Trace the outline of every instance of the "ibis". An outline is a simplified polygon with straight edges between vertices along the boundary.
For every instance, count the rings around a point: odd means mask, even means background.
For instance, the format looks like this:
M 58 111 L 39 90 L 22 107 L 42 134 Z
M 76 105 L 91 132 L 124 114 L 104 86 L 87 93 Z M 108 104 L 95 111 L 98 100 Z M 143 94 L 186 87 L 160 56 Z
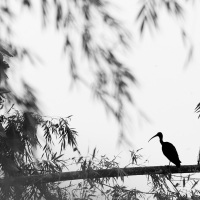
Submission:
M 160 142 L 162 146 L 162 150 L 163 154 L 167 157 L 169 161 L 175 164 L 177 168 L 180 168 L 180 164 L 181 162 L 178 155 L 177 151 L 173 144 L 172 144 L 168 142 L 163 142 L 163 134 L 160 132 L 159 132 L 154 136 L 149 140 L 149 141 L 154 138 L 158 136 L 160 140 Z

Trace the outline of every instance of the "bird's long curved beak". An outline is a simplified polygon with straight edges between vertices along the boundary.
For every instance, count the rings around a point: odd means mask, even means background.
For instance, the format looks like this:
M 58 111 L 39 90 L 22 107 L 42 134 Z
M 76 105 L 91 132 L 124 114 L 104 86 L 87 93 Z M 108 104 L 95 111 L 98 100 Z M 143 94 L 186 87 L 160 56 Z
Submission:
M 158 134 L 155 135 L 151 138 L 150 138 L 148 142 L 152 139 L 156 137 L 157 135 Z

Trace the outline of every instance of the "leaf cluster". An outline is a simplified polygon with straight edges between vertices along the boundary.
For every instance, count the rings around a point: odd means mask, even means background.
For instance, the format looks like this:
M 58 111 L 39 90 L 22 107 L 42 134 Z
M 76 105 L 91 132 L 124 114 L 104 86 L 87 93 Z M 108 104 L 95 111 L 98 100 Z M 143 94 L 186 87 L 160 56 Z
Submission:
M 16 111 L 15 113 L 7 117 L 2 115 L 2 129 L 5 133 L 0 135 L 0 158 L 1 176 L 5 178 L 6 177 L 25 176 L 54 173 L 58 172 L 62 172 L 67 166 L 67 160 L 62 159 L 63 154 L 60 154 L 69 146 L 77 150 L 76 135 L 76 131 L 69 128 L 69 125 L 67 120 L 63 118 L 54 123 L 49 120 L 44 120 L 41 116 L 31 113 L 20 113 Z M 53 191 L 58 193 L 58 185 L 53 183 L 51 184 L 40 184 L 35 183 L 35 184 L 31 186 L 26 188 L 26 189 L 22 187 L 20 195 L 25 196 L 21 199 L 29 199 L 33 195 L 39 194 L 44 195 L 49 198 L 46 194 L 51 196 Z M 1 187 L 0 192 L 1 197 L 8 195 L 11 199 L 17 194 L 14 194 L 18 191 L 17 186 L 12 189 L 12 187 L 8 187 L 7 188 Z M 58 154 L 54 151 L 54 147 L 53 143 L 57 140 L 52 140 L 52 135 L 56 135 L 61 147 L 60 153 Z M 42 145 L 38 138 L 38 127 L 41 127 L 43 130 L 43 137 L 45 140 L 45 146 Z M 42 160 L 36 158 L 34 153 L 38 147 L 43 153 Z M 39 197 L 35 198 L 34 199 L 39 199 Z M 6 184 L 9 186 L 9 183 Z M 9 192 L 8 188 L 10 188 Z M 29 194 L 30 196 L 26 196 Z
M 148 184 L 149 184 L 151 188 L 149 192 L 150 195 L 151 193 L 153 197 L 157 199 L 167 199 L 165 200 L 172 199 L 181 199 L 185 200 L 199 198 L 200 191 L 199 191 L 198 187 L 196 187 L 199 181 L 197 177 L 195 177 L 195 174 L 190 174 L 183 176 L 182 174 L 178 175 L 173 175 L 169 173 L 171 172 L 166 172 L 166 174 L 152 174 L 148 175 Z
M 55 25 L 58 30 L 63 30 L 65 39 L 65 42 L 63 48 L 65 53 L 69 59 L 69 70 L 73 83 L 79 81 L 89 88 L 97 99 L 104 105 L 105 109 L 113 115 L 119 124 L 123 124 L 126 114 L 124 106 L 126 102 L 133 103 L 133 98 L 129 88 L 136 84 L 136 79 L 132 72 L 123 62 L 119 52 L 120 48 L 124 49 L 128 48 L 131 40 L 131 36 L 129 32 L 117 18 L 109 12 L 110 3 L 104 0 L 82 0 L 78 1 L 74 0 L 70 0 L 65 3 L 59 0 L 55 1 L 42 1 L 43 22 L 46 27 L 51 8 L 55 9 Z M 82 63 L 79 62 L 79 55 L 83 55 L 84 59 L 80 58 Z M 103 30 L 99 27 L 102 26 Z M 106 38 L 103 41 L 102 38 Z
M 67 58 L 67 64 L 69 67 L 69 73 L 73 84 L 79 82 L 87 86 L 92 93 L 104 106 L 107 111 L 112 114 L 120 125 L 123 132 L 126 113 L 125 106 L 126 102 L 133 103 L 133 97 L 130 91 L 131 87 L 136 84 L 136 79 L 134 75 L 123 62 L 120 50 L 128 49 L 131 39 L 131 35 L 130 33 L 110 10 L 112 4 L 105 0 L 69 0 L 65 1 L 57 0 L 41 0 L 40 3 L 41 8 L 42 20 L 44 28 L 53 22 L 57 30 L 62 32 L 64 41 L 63 50 Z M 33 104 L 36 97 L 31 86 L 27 82 L 23 82 L 22 86 L 25 94 L 22 96 L 15 94 L 15 88 L 12 88 L 7 81 L 7 86 L 12 93 L 11 95 L 8 95 L 9 101 L 15 100 L 16 104 L 24 109 L 32 107 L 32 110 L 38 111 L 38 107 Z M 36 57 L 28 48 L 20 47 L 12 42 L 12 37 L 8 39 L 0 39 L 0 43 L 4 44 L 9 51 L 15 58 L 20 59 L 28 58 L 33 63 L 35 63 Z M 3 11 L 2 17 L 7 17 L 11 21 L 17 18 L 17 14 L 13 8 L 14 7 L 12 1 L 8 3 L 1 3 Z M 31 10 L 36 8 L 33 0 L 22 0 L 17 3 L 21 5 L 21 8 L 28 8 L 25 10 Z M 8 26 L 10 30 L 6 32 L 6 35 L 12 36 L 12 25 L 4 20 L 2 20 L 6 31 Z M 27 95 L 27 91 L 32 94 L 32 98 L 24 102 L 24 99 Z M 85 63 L 83 62 L 81 56 L 83 55 Z
M 142 35 L 146 26 L 147 26 L 151 29 L 152 25 L 154 28 L 158 28 L 159 26 L 158 19 L 159 21 L 159 14 L 160 14 L 162 9 L 164 8 L 169 14 L 178 18 L 182 18 L 184 14 L 184 9 L 181 1 L 173 0 L 172 1 L 166 0 L 140 0 L 141 6 L 136 18 L 137 21 L 140 21 L 140 32 Z
M 69 117 L 57 119 L 46 119 L 40 115 L 29 111 L 33 110 L 36 111 L 38 110 L 35 97 L 32 93 L 30 87 L 24 83 L 26 90 L 26 96 L 23 100 L 14 95 L 12 92 L 7 89 L 6 78 L 7 80 L 6 71 L 9 66 L 7 62 L 3 60 L 5 56 L 12 56 L 9 52 L 2 47 L 0 50 L 1 62 L 0 68 L 1 72 L 0 86 L 1 108 L 3 108 L 4 104 L 3 100 L 7 97 L 14 97 L 12 99 L 19 105 L 24 106 L 24 111 L 20 112 L 14 109 L 14 103 L 9 110 L 0 116 L 0 166 L 1 178 L 4 178 L 5 182 L 0 188 L 0 199 L 39 199 L 43 198 L 48 199 L 63 199 L 66 195 L 65 189 L 60 188 L 57 183 L 42 184 L 37 182 L 32 185 L 26 186 L 19 184 L 12 186 L 6 180 L 7 177 L 25 176 L 62 172 L 66 168 L 67 161 L 62 159 L 63 154 L 62 153 L 68 146 L 72 147 L 75 151 L 78 151 L 76 140 L 76 136 L 77 134 L 75 130 L 70 128 L 68 123 Z M 59 139 L 60 148 L 60 152 L 58 155 L 54 150 L 54 142 Z M 38 128 L 42 129 L 43 134 L 42 138 L 44 138 L 45 144 L 41 144 L 42 141 L 39 141 L 38 132 Z M 39 150 L 43 153 L 41 160 L 35 156 L 35 152 Z

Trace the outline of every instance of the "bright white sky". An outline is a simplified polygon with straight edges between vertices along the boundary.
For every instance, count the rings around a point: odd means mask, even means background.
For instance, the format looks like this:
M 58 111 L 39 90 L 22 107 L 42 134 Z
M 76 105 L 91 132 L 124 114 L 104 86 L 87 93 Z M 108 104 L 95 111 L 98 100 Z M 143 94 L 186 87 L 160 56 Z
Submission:
M 120 153 L 122 163 L 127 164 L 130 160 L 130 155 L 129 150 L 133 149 L 144 148 L 141 152 L 150 162 L 145 165 L 167 165 L 168 161 L 162 153 L 160 144 L 157 137 L 148 144 L 148 140 L 159 131 L 163 132 L 164 137 L 164 141 L 168 141 L 174 144 L 178 151 L 180 159 L 184 165 L 197 163 L 197 156 L 200 145 L 200 121 L 194 111 L 195 106 L 200 102 L 200 59 L 199 61 L 200 28 L 198 19 L 200 19 L 199 5 L 196 3 L 189 15 L 186 15 L 187 29 L 189 36 L 195 47 L 193 59 L 185 69 L 184 66 L 189 46 L 184 46 L 181 38 L 180 29 L 181 23 L 176 23 L 173 19 L 169 19 L 163 12 L 161 18 L 159 31 L 154 31 L 150 35 L 147 30 L 144 36 L 140 39 L 134 19 L 133 7 L 127 5 L 125 18 L 127 25 L 132 26 L 134 37 L 133 36 L 132 50 L 127 57 L 127 63 L 129 63 L 139 82 L 139 89 L 133 89 L 133 93 L 137 104 L 149 118 L 150 122 L 143 121 L 135 115 L 134 107 L 129 108 L 132 120 L 132 124 L 129 137 L 132 143 L 132 147 L 117 146 L 118 126 L 112 118 L 107 116 L 102 105 L 93 99 L 91 93 L 83 86 L 79 85 L 72 90 L 68 90 L 70 82 L 67 69 L 62 51 L 62 40 L 51 27 L 41 31 L 39 22 L 41 17 L 34 14 L 35 10 L 31 15 L 27 14 L 26 17 L 21 17 L 15 25 L 17 32 L 15 37 L 19 44 L 23 44 L 30 47 L 35 52 L 40 55 L 44 62 L 33 67 L 27 62 L 24 63 L 23 70 L 17 67 L 19 73 L 23 73 L 37 89 L 42 103 L 42 107 L 47 115 L 52 116 L 63 116 L 73 115 L 71 123 L 73 127 L 77 130 L 79 135 L 78 140 L 79 146 L 82 152 L 86 155 L 89 147 L 91 153 L 95 146 L 99 150 L 99 154 L 116 155 Z M 123 5 L 118 6 L 124 8 Z

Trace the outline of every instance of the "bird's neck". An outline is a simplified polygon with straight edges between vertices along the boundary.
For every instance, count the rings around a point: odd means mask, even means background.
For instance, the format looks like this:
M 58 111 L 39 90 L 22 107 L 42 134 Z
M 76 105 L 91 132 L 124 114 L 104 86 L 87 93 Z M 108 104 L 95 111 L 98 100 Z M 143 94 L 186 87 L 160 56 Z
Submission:
M 160 137 L 160 143 L 163 144 L 164 142 L 163 143 L 163 138 Z

